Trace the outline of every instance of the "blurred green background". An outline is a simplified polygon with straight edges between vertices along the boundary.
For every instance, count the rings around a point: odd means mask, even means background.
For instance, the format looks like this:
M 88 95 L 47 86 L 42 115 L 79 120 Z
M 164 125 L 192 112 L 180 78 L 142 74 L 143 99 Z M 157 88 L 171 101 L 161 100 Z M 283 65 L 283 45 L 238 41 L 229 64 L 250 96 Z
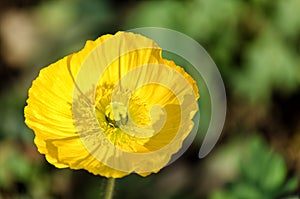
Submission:
M 170 0 L 153 1 L 89 0 L 1 0 L 0 5 L 0 161 L 0 199 L 25 199 L 34 198 L 53 199 L 102 198 L 106 179 L 83 171 L 60 170 L 46 162 L 44 156 L 39 154 L 33 142 L 34 134 L 24 125 L 23 109 L 26 103 L 27 93 L 33 79 L 37 76 L 40 69 L 70 53 L 82 48 L 86 40 L 94 39 L 103 34 L 145 26 L 155 26 L 173 29 L 184 33 L 198 41 L 208 52 L 216 63 L 222 75 L 225 84 L 228 100 L 228 110 L 225 126 L 220 140 L 212 152 L 204 159 L 198 159 L 198 153 L 203 136 L 198 136 L 186 153 L 174 163 L 158 173 L 145 178 L 133 174 L 117 181 L 114 198 L 147 199 L 194 199 L 198 198 L 221 199 L 297 198 L 300 174 L 300 4 L 300 0 L 226 0 L 184 0 L 180 1 Z M 209 120 L 209 103 L 204 97 L 206 91 L 200 91 L 202 95 L 199 108 L 203 110 L 202 121 L 201 131 Z

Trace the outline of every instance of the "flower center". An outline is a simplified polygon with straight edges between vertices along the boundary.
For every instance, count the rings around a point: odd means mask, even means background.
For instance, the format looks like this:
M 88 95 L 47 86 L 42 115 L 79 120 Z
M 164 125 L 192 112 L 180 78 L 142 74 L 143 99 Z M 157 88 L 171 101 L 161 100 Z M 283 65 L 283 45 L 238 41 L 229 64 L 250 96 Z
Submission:
M 106 120 L 111 127 L 113 127 L 117 128 L 121 125 L 126 125 L 128 121 L 128 113 L 127 108 L 123 103 L 117 102 L 113 102 L 106 106 L 105 111 L 105 116 Z

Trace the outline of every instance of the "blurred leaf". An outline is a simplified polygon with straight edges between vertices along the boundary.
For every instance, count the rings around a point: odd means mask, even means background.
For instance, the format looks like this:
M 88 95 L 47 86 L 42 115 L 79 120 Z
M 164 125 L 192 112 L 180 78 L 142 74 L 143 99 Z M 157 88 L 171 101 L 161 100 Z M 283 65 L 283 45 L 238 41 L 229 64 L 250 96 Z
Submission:
M 282 186 L 284 181 L 286 177 L 287 172 L 286 174 L 287 169 L 284 161 L 282 157 L 278 155 L 275 154 L 270 157 L 268 162 L 266 166 L 265 164 L 265 171 L 263 175 L 262 173 L 261 184 L 262 188 L 268 191 L 270 191 L 279 190 L 280 186 Z
M 47 31 L 46 34 L 60 34 L 65 33 L 65 29 L 69 27 L 72 23 L 73 24 L 76 19 L 77 11 L 75 8 L 75 4 L 67 0 L 63 1 L 46 1 L 39 5 L 39 6 L 36 10 L 36 18 L 39 24 L 41 29 Z
M 289 92 L 296 88 L 299 83 L 299 63 L 296 56 L 285 43 L 284 44 L 273 29 L 267 30 L 254 41 L 247 50 L 245 55 L 246 69 L 237 75 L 234 80 L 235 81 L 236 93 L 251 102 L 268 102 L 274 87 L 283 92 Z
M 218 192 L 214 192 L 210 197 L 209 195 L 209 199 L 240 199 L 230 193 L 225 191 L 216 191 Z
M 241 177 L 245 179 L 247 181 L 253 184 L 259 183 L 259 181 L 264 172 L 265 167 L 268 162 L 268 155 L 266 152 L 265 146 L 263 145 L 262 140 L 258 137 L 253 137 L 248 141 L 247 146 L 247 147 L 244 152 L 244 157 L 243 155 L 240 161 L 241 161 L 240 167 L 241 173 Z
M 247 199 L 262 198 L 267 199 L 268 197 L 262 193 L 261 194 L 260 190 L 253 186 L 253 185 L 247 183 L 247 182 L 245 183 L 239 183 L 235 185 L 232 191 L 232 195 L 236 198 L 243 199 Z
M 280 30 L 280 32 L 289 37 L 297 37 L 297 36 L 300 31 L 300 11 L 299 13 L 300 7 L 300 1 L 298 0 L 278 0 L 276 5 L 276 9 L 274 19 L 275 23 Z
M 139 4 L 135 10 L 127 19 L 127 24 L 124 26 L 131 28 L 150 26 L 153 26 L 169 28 L 177 30 L 180 30 L 181 25 L 185 18 L 184 18 L 186 10 L 183 3 L 179 1 L 168 1 L 165 0 L 161 1 L 145 1 Z
M 277 197 L 283 193 L 289 192 L 296 188 L 298 181 L 293 178 L 287 181 L 287 168 L 285 164 L 284 160 L 280 155 L 273 152 L 267 146 L 260 136 L 252 136 L 243 141 L 243 148 L 240 152 L 240 159 L 239 176 L 236 180 L 229 183 L 221 190 L 217 191 L 212 196 L 221 198 L 222 195 L 219 196 L 220 193 L 225 194 L 224 199 L 228 194 L 232 198 L 241 198 L 245 199 L 260 198 L 266 198 L 272 199 Z
M 10 168 L 12 171 L 14 175 L 17 179 L 22 181 L 26 181 L 27 180 L 31 173 L 32 165 L 29 161 L 29 160 L 25 158 L 23 154 L 18 153 L 14 153 L 9 157 L 7 161 L 8 161 Z
M 185 21 L 183 31 L 187 34 L 201 41 L 204 41 L 211 38 L 216 36 L 216 32 L 222 35 L 223 30 L 230 30 L 236 25 L 237 21 L 237 17 L 242 11 L 242 4 L 238 1 L 224 1 L 212 0 L 208 1 L 204 0 L 193 0 L 195 1 L 188 2 L 186 6 L 186 10 L 184 19 Z
M 296 177 L 292 177 L 294 178 L 289 179 L 284 185 L 281 190 L 282 193 L 286 193 L 292 191 L 290 190 L 295 190 L 297 187 L 299 183 L 299 181 Z

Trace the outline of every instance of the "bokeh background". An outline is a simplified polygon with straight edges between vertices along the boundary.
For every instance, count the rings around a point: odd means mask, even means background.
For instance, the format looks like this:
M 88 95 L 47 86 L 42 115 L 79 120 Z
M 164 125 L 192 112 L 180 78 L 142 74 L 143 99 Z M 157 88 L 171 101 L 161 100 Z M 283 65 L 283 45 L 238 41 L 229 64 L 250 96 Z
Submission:
M 228 110 L 225 126 L 220 139 L 213 151 L 205 159 L 198 159 L 198 153 L 209 118 L 209 103 L 205 89 L 201 93 L 200 107 L 202 111 L 199 134 L 187 152 L 178 160 L 158 173 L 145 178 L 133 174 L 117 181 L 114 198 L 143 199 L 194 199 L 198 198 L 221 199 L 297 198 L 300 174 L 300 4 L 300 0 L 181 0 L 142 1 L 100 0 L 1 0 L 0 7 L 0 199 L 55 199 L 102 198 L 106 180 L 100 176 L 94 176 L 85 171 L 72 171 L 68 169 L 58 169 L 46 162 L 44 156 L 38 153 L 33 141 L 33 132 L 24 125 L 23 109 L 26 104 L 27 92 L 33 79 L 37 77 L 39 70 L 64 56 L 82 48 L 86 40 L 94 39 L 103 34 L 145 26 L 155 26 L 173 29 L 184 33 L 198 41 L 207 51 L 216 63 L 222 75 L 226 89 L 228 101 Z

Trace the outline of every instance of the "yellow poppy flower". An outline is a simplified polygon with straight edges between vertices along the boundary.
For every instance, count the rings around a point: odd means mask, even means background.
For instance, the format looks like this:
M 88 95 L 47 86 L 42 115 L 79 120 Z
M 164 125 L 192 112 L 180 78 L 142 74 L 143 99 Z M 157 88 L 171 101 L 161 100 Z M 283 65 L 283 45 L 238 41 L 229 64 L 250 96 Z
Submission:
M 40 153 L 45 154 L 47 161 L 59 168 L 84 169 L 96 175 L 118 178 L 134 172 L 144 176 L 157 172 L 169 163 L 172 155 L 179 151 L 183 142 L 193 127 L 192 119 L 198 110 L 197 100 L 199 96 L 196 84 L 192 77 L 173 62 L 162 58 L 162 50 L 151 40 L 140 35 L 126 32 L 119 32 L 114 35 L 103 35 L 95 41 L 88 41 L 81 51 L 67 56 L 53 64 L 41 70 L 39 76 L 33 81 L 25 109 L 25 122 L 35 133 L 35 143 Z

